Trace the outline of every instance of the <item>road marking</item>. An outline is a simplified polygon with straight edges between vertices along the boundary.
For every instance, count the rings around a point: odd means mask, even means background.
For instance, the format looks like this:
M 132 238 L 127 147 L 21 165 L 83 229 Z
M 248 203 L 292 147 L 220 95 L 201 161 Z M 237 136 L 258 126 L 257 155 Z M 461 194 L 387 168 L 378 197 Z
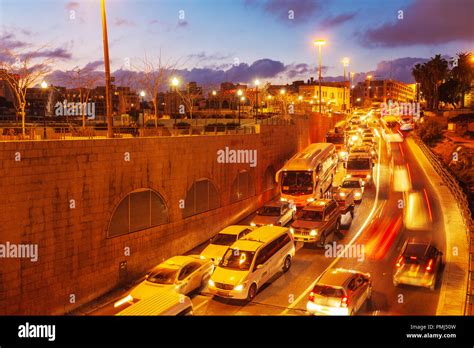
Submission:
M 375 212 L 377 206 L 379 193 L 380 177 L 380 173 L 381 161 L 379 161 L 377 168 L 377 176 L 376 195 L 372 209 L 369 215 L 364 223 L 357 232 L 348 244 L 346 244 L 344 250 L 340 255 L 344 255 L 347 249 L 351 246 L 364 230 L 368 224 Z M 289 311 L 293 309 L 307 294 L 314 287 L 316 283 L 316 278 L 300 296 L 291 303 L 284 311 L 279 314 L 282 315 L 287 315 Z M 333 261 L 321 274 L 332 268 L 336 263 L 340 260 L 341 256 L 337 256 Z M 381 153 L 381 140 L 379 143 L 379 153 Z

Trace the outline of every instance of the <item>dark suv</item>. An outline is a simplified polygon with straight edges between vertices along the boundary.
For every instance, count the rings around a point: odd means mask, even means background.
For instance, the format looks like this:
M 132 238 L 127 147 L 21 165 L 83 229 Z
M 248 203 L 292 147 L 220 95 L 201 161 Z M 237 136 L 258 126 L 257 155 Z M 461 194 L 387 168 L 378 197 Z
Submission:
M 292 224 L 289 231 L 293 234 L 295 241 L 300 241 L 306 243 L 310 243 L 314 246 L 318 245 L 322 247 L 326 244 L 327 237 L 332 233 L 339 232 L 341 223 L 341 212 L 336 201 L 333 199 L 319 199 L 307 205 L 297 214 L 296 219 Z

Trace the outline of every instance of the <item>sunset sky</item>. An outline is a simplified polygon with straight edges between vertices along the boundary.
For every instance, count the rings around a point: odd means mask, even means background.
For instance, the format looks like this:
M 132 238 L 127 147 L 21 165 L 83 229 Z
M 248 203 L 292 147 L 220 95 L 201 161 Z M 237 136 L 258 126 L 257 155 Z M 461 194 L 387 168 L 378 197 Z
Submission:
M 471 14 L 474 10 L 474 2 L 467 0 L 414 0 L 362 1 L 278 0 L 110 0 L 106 2 L 111 63 L 111 70 L 126 69 L 128 61 L 134 67 L 144 56 L 157 57 L 161 53 L 164 61 L 178 62 L 178 66 L 188 77 L 202 83 L 227 79 L 245 83 L 256 77 L 275 82 L 288 82 L 313 76 L 317 60 L 317 51 L 312 41 L 319 38 L 327 39 L 327 44 L 323 49 L 323 61 L 326 76 L 340 76 L 344 72 L 340 60 L 346 56 L 351 59 L 350 70 L 359 73 L 376 72 L 381 78 L 390 76 L 403 80 L 410 79 L 409 71 L 414 63 L 438 54 L 451 56 L 459 52 L 473 51 L 474 33 Z M 0 0 L 0 45 L 16 50 L 27 51 L 39 45 L 48 44 L 47 54 L 58 58 L 54 70 L 65 70 L 89 64 L 102 71 L 103 50 L 99 0 L 70 1 L 52 0 Z M 398 10 L 403 10 L 403 19 L 398 19 Z

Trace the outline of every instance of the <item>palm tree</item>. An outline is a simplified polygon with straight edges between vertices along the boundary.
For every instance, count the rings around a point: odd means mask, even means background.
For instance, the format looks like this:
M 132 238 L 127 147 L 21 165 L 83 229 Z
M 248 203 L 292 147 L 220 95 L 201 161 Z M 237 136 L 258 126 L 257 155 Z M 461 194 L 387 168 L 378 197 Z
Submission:
M 451 78 L 459 82 L 459 86 L 461 99 L 461 107 L 464 107 L 464 98 L 465 94 L 469 91 L 471 86 L 471 82 L 474 78 L 474 67 L 471 62 L 472 56 L 470 53 L 457 53 L 457 65 L 452 68 L 451 73 Z M 454 62 L 450 62 L 453 64 Z
M 438 108 L 439 98 L 439 86 L 445 81 L 448 76 L 448 62 L 438 54 L 427 62 L 423 64 L 416 64 L 412 70 L 412 73 L 416 82 L 420 83 L 420 88 L 427 102 L 427 106 L 432 109 Z

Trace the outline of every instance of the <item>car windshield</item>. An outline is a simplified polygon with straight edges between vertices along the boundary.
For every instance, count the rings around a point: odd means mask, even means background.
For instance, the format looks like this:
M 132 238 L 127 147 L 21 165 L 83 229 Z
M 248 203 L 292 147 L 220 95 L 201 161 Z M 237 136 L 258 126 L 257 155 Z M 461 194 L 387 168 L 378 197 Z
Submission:
M 298 215 L 297 219 L 301 220 L 314 221 L 322 221 L 322 215 L 323 215 L 322 211 L 306 210 L 303 209 Z
M 158 268 L 153 271 L 149 275 L 146 280 L 153 283 L 160 284 L 174 284 L 177 275 L 178 269 L 172 268 Z
M 228 246 L 229 246 L 235 242 L 237 238 L 236 235 L 227 234 L 219 233 L 211 240 L 211 244 L 217 245 Z
M 254 251 L 246 251 L 237 249 L 229 248 L 219 264 L 220 267 L 235 270 L 246 271 L 250 269 L 255 253 Z
M 326 141 L 327 143 L 338 144 L 344 144 L 344 138 L 343 134 L 332 134 L 326 136 Z
M 282 193 L 295 194 L 308 194 L 312 193 L 313 189 L 313 185 L 312 172 L 310 171 L 287 171 L 282 173 Z
M 280 208 L 278 207 L 274 207 L 264 206 L 262 209 L 257 212 L 258 215 L 267 216 L 280 216 Z
M 360 188 L 361 186 L 359 181 L 347 180 L 343 182 L 342 187 L 345 188 Z
M 420 259 L 424 257 L 427 249 L 427 245 L 425 244 L 411 243 L 409 244 L 408 244 L 404 253 L 405 258 L 411 258 L 409 257 Z
M 347 169 L 358 170 L 370 169 L 370 162 L 368 158 L 364 158 L 360 159 L 349 159 L 347 163 Z
M 340 288 L 336 288 L 331 286 L 323 285 L 317 285 L 313 288 L 312 292 L 318 295 L 329 297 L 336 297 L 340 298 L 344 296 L 344 291 Z

